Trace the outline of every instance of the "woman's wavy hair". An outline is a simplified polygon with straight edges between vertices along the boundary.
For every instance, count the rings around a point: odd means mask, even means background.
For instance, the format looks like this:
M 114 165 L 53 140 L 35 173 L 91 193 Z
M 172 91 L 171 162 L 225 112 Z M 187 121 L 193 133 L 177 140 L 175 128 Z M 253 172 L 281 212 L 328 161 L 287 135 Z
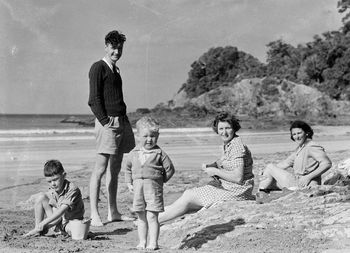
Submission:
M 239 121 L 235 116 L 227 112 L 221 112 L 217 114 L 212 124 L 212 128 L 217 134 L 218 132 L 218 123 L 221 122 L 225 122 L 229 123 L 233 130 L 236 132 L 241 128 Z
M 291 138 L 294 142 L 295 141 L 292 135 L 292 129 L 295 128 L 299 128 L 303 130 L 306 134 L 307 138 L 308 138 L 312 139 L 314 132 L 310 125 L 305 122 L 300 120 L 296 120 L 291 123 L 290 130 Z

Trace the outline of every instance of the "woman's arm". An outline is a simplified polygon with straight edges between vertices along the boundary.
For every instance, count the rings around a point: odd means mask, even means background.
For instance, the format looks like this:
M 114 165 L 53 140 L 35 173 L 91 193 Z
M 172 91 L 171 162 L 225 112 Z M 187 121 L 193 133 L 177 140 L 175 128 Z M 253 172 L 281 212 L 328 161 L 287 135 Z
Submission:
M 237 168 L 233 171 L 228 171 L 220 169 L 213 167 L 208 167 L 202 169 L 210 176 L 217 176 L 227 181 L 232 182 L 239 184 L 242 184 L 243 180 L 244 170 L 243 165 L 241 168 Z
M 304 176 L 299 180 L 299 184 L 303 187 L 308 185 L 309 184 L 311 180 L 320 176 L 329 169 L 331 168 L 332 164 L 330 160 L 322 147 L 318 146 L 316 147 L 310 147 L 308 155 L 318 162 L 320 164 L 319 165 L 315 170 Z
M 246 156 L 250 155 L 249 150 L 245 148 L 245 147 L 239 138 L 232 141 L 225 151 L 223 157 L 216 164 L 220 165 L 217 167 L 219 168 L 211 167 L 204 168 L 205 172 L 211 176 L 217 176 L 224 180 L 235 183 L 242 184 L 244 179 L 245 159 Z M 247 160 L 251 160 L 251 158 Z

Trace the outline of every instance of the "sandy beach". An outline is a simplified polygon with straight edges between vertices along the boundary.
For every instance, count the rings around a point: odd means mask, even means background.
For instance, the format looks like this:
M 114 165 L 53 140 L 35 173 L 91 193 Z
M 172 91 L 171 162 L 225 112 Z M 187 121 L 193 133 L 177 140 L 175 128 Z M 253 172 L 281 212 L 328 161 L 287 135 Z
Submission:
M 123 252 L 127 251 L 132 252 L 137 242 L 137 232 L 133 224 L 129 222 L 110 223 L 101 228 L 90 228 L 94 236 L 86 241 L 73 242 L 70 238 L 53 237 L 43 237 L 30 240 L 22 239 L 21 235 L 33 226 L 33 214 L 28 200 L 32 194 L 46 190 L 47 186 L 42 175 L 42 170 L 44 162 L 49 159 L 57 159 L 61 160 L 68 174 L 68 178 L 77 184 L 82 189 L 87 217 L 89 216 L 88 183 L 91 170 L 94 164 L 95 150 L 93 133 L 92 129 L 87 129 L 80 132 L 72 132 L 60 130 L 40 133 L 16 132 L 10 135 L 0 132 L 0 201 L 1 223 L 0 227 L 2 252 L 79 252 Z M 201 174 L 200 164 L 212 161 L 218 157 L 221 151 L 220 140 L 210 129 L 202 128 L 200 129 L 163 129 L 158 143 L 170 156 L 176 167 L 176 175 L 165 187 L 165 200 L 168 204 L 185 189 L 202 184 L 207 178 Z M 267 163 L 285 158 L 294 147 L 287 131 L 247 131 L 241 130 L 239 134 L 252 152 L 254 160 L 254 172 L 257 176 Z M 335 165 L 346 158 L 350 158 L 350 126 L 316 126 L 314 139 L 324 147 Z M 128 207 L 131 203 L 131 196 L 127 191 L 123 177 L 121 177 L 118 197 L 121 211 L 126 213 L 130 212 Z M 103 187 L 101 197 L 102 214 L 105 210 L 106 200 L 104 196 L 105 189 Z M 164 248 L 160 252 L 175 252 L 175 250 Z M 222 252 L 230 251 L 230 248 L 222 248 Z

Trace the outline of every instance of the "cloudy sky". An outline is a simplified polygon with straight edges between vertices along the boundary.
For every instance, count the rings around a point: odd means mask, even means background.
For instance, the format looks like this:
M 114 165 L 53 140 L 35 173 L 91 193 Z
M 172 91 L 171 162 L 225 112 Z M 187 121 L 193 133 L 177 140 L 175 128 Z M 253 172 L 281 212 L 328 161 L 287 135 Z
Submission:
M 326 31 L 339 29 L 341 25 L 341 17 L 336 8 L 336 0 L 117 0 L 0 0 L 0 113 L 60 113 L 64 114 L 91 113 L 87 104 L 88 94 L 88 72 L 91 64 L 104 56 L 104 37 L 107 32 L 118 28 L 128 37 L 119 64 L 123 80 L 125 100 L 130 111 L 143 107 L 151 108 L 159 103 L 169 101 L 186 80 L 192 62 L 196 60 L 211 47 L 232 45 L 264 61 L 266 56 L 266 43 L 280 38 L 294 45 L 312 40 L 313 35 Z

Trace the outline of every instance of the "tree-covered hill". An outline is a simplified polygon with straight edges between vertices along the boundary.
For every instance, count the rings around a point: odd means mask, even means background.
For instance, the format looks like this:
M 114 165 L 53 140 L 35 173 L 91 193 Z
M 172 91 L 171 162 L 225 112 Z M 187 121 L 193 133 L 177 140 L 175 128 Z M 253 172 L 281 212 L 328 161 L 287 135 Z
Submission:
M 338 1 L 339 12 L 345 14 L 343 26 L 337 31 L 330 31 L 314 36 L 312 41 L 294 46 L 280 39 L 267 44 L 267 52 L 266 63 L 261 62 L 255 57 L 232 46 L 216 47 L 211 48 L 191 64 L 187 79 L 172 100 L 158 105 L 148 112 L 162 118 L 164 111 L 168 118 L 173 113 L 179 119 L 182 115 L 191 116 L 193 120 L 205 118 L 219 110 L 230 110 L 236 113 L 256 120 L 296 118 L 303 118 L 310 121 L 338 121 L 345 118 L 350 118 L 349 108 L 350 102 L 350 0 Z

